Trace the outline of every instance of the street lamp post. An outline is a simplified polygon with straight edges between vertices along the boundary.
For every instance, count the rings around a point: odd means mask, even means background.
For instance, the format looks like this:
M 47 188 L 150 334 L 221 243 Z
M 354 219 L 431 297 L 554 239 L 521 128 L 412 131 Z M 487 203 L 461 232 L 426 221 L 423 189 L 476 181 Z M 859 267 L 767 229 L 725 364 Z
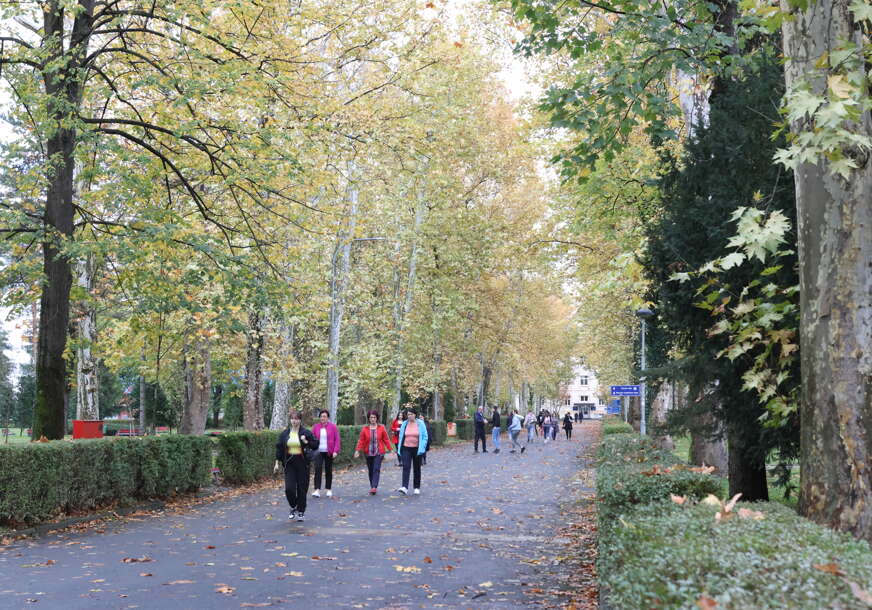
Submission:
M 643 374 L 640 380 L 641 390 L 640 403 L 640 412 L 641 417 L 640 422 L 640 434 L 644 436 L 646 433 L 646 378 L 644 374 L 646 367 L 646 346 L 645 342 L 646 328 L 646 319 L 652 316 L 653 312 L 647 308 L 643 308 L 636 311 L 636 315 L 641 319 L 641 370 Z

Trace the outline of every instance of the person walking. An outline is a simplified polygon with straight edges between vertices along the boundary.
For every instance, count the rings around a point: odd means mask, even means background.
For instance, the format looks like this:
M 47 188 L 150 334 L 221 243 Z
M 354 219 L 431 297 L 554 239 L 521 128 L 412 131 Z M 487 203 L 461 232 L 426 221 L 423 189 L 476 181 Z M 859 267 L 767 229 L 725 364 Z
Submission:
M 507 428 L 510 436 L 512 447 L 509 453 L 515 453 L 516 447 L 520 448 L 520 453 L 524 453 L 526 446 L 521 444 L 518 439 L 519 436 L 522 429 L 522 420 L 516 409 L 515 409 L 509 417 L 508 427 Z
M 551 416 L 549 411 L 545 410 L 542 413 L 542 423 L 543 435 L 544 443 L 547 443 L 550 438 L 551 434 L 551 429 L 552 421 Z
M 427 442 L 424 453 L 422 457 L 422 466 L 427 465 L 427 456 L 431 446 L 431 441 L 432 437 L 430 424 L 426 416 L 422 413 L 420 419 L 424 424 L 427 434 Z
M 571 435 L 573 427 L 573 422 L 571 417 L 569 413 L 567 412 L 564 418 L 563 422 L 563 426 L 567 440 L 571 439 Z
M 408 495 L 408 490 L 410 470 L 413 470 L 413 495 L 420 495 L 421 475 L 421 458 L 425 451 L 428 441 L 427 430 L 423 422 L 417 419 L 417 413 L 415 409 L 407 409 L 406 421 L 400 426 L 399 441 L 399 448 L 402 454 L 403 469 L 402 474 L 402 484 L 398 491 L 404 495 Z
M 401 468 L 402 464 L 401 453 L 399 449 L 399 431 L 402 424 L 405 420 L 406 416 L 405 410 L 401 410 L 391 423 L 391 440 L 394 446 L 398 447 L 397 452 L 397 466 Z
M 481 439 L 482 452 L 487 454 L 486 443 L 485 429 L 486 425 L 486 419 L 483 413 L 483 406 L 479 405 L 474 415 L 474 445 L 475 453 L 478 453 L 478 443 Z
M 494 447 L 493 453 L 498 454 L 500 451 L 500 445 L 501 419 L 498 406 L 496 404 L 493 408 L 491 420 L 492 428 L 492 443 Z
M 379 417 L 377 411 L 369 411 L 368 416 L 368 425 L 363 427 L 355 450 L 354 457 L 359 458 L 361 450 L 365 453 L 370 485 L 369 495 L 376 495 L 379 484 L 381 467 L 385 453 L 391 453 L 392 449 L 386 428 L 379 423 Z
M 557 435 L 557 431 L 560 425 L 559 409 L 552 417 L 551 434 L 551 440 L 556 442 Z
M 276 459 L 273 472 L 277 474 L 281 465 L 284 469 L 285 487 L 285 495 L 290 508 L 289 520 L 304 521 L 309 480 L 309 463 L 317 450 L 318 444 L 312 432 L 302 426 L 302 417 L 299 411 L 291 411 L 289 418 L 289 425 L 280 435 L 276 445 Z
M 534 440 L 536 424 L 536 419 L 532 412 L 533 411 L 528 411 L 525 417 L 524 424 L 527 431 L 527 444 L 532 443 Z
M 329 421 L 329 411 L 322 409 L 319 413 L 319 422 L 313 426 L 312 433 L 318 442 L 318 449 L 314 461 L 314 486 L 313 497 L 320 497 L 320 493 L 323 470 L 325 473 L 325 479 L 326 497 L 332 497 L 332 487 L 333 461 L 341 450 L 341 439 L 337 426 Z

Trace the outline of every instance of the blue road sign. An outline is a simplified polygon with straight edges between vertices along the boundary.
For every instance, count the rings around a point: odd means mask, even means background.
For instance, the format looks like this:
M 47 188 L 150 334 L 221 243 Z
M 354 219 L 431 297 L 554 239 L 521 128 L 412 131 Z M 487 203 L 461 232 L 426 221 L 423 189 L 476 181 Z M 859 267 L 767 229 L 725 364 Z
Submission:
M 627 385 L 615 386 L 611 386 L 611 396 L 641 396 L 640 385 Z

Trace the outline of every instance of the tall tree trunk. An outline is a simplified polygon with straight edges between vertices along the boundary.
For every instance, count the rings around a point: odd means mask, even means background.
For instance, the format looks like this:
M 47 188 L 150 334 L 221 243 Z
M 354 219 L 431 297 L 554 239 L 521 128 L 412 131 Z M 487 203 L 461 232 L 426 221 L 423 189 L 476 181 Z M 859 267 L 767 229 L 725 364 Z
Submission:
M 94 306 L 90 299 L 94 284 L 95 263 L 93 256 L 88 256 L 78 262 L 77 269 L 77 284 L 88 294 L 82 303 L 76 323 L 78 339 L 77 352 L 77 389 L 76 420 L 100 420 L 99 407 L 99 379 L 97 359 L 92 356 L 92 346 L 95 340 L 96 324 L 96 314 Z
M 868 150 L 846 146 L 841 152 L 859 165 L 848 181 L 835 174 L 823 154 L 816 163 L 805 162 L 795 170 L 800 278 L 801 410 L 801 469 L 799 511 L 815 521 L 872 541 L 872 298 L 872 238 L 872 164 Z M 787 91 L 809 85 L 812 94 L 833 100 L 836 94 L 828 90 L 827 78 L 833 50 L 845 41 L 863 58 L 864 34 L 858 20 L 850 13 L 848 0 L 820 0 L 809 2 L 804 10 L 782 0 L 782 10 L 791 14 L 782 24 Z M 872 137 L 872 117 L 867 109 L 856 123 L 845 123 L 841 127 L 858 136 Z M 790 125 L 797 136 L 814 128 L 804 118 Z
M 49 133 L 45 143 L 46 157 L 50 160 L 44 217 L 46 237 L 42 244 L 44 281 L 41 296 L 36 372 L 36 400 L 32 438 L 62 439 L 64 435 L 65 423 L 66 367 L 64 356 L 68 331 L 72 274 L 70 260 L 61 252 L 65 241 L 73 237 L 73 217 L 74 151 L 77 139 L 76 129 L 69 127 L 71 115 L 76 115 L 81 104 L 82 82 L 81 65 L 88 52 L 94 5 L 93 0 L 82 0 L 73 19 L 68 50 L 64 49 L 63 39 L 68 18 L 61 3 L 55 0 L 43 6 L 44 25 L 42 35 L 49 52 L 42 75 L 46 95 Z
M 293 356 L 296 326 L 282 321 L 280 328 L 280 344 L 279 351 L 280 369 L 275 382 L 275 396 L 270 426 L 270 430 L 282 430 L 288 427 L 289 419 L 289 412 L 292 401 L 292 381 L 290 368 L 287 364 Z
M 405 321 L 412 308 L 416 276 L 416 269 L 419 231 L 424 219 L 425 207 L 423 192 L 419 188 L 414 223 L 412 231 L 412 240 L 407 273 L 406 288 L 404 298 L 400 300 L 399 289 L 399 282 L 395 282 L 395 308 L 394 312 L 396 333 L 394 383 L 394 396 L 392 416 L 394 416 L 399 412 L 403 381 L 404 359 Z
M 730 497 L 738 493 L 742 493 L 741 500 L 746 501 L 769 501 L 766 471 L 765 455 L 753 449 L 760 447 L 760 439 L 749 438 L 746 430 L 740 428 L 737 433 L 729 433 L 728 445 L 729 493 Z
M 180 434 L 192 434 L 199 435 L 204 434 L 211 394 L 211 356 L 208 341 L 200 338 L 193 349 L 187 349 L 184 356 L 185 384 L 185 401 L 179 429 Z
M 243 407 L 243 429 L 248 430 L 263 430 L 264 424 L 262 397 L 262 356 L 264 339 L 263 338 L 263 319 L 259 312 L 253 310 L 249 315 L 249 321 Z
M 356 228 L 358 205 L 358 187 L 355 181 L 356 170 L 353 162 L 349 162 L 349 184 L 347 192 L 347 197 L 349 201 L 349 212 L 347 229 L 340 232 L 337 244 L 331 262 L 331 302 L 329 322 L 329 339 L 328 344 L 329 352 L 326 384 L 327 388 L 327 409 L 330 413 L 331 421 L 335 422 L 338 410 L 338 402 L 340 363 L 339 358 L 341 324 L 344 311 L 344 291 L 350 267 L 350 254 Z M 341 266 L 338 272 L 336 265 L 336 258 L 341 254 Z
M 700 429 L 691 433 L 690 463 L 697 465 L 706 465 L 715 467 L 717 475 L 725 476 L 729 475 L 729 463 L 726 446 L 721 429 L 720 423 L 715 420 L 710 413 L 700 418 Z
M 452 367 L 451 372 L 452 403 L 454 413 L 455 417 L 458 417 L 460 412 L 459 409 L 459 395 L 458 397 L 459 390 L 457 380 L 457 374 L 456 367 Z
M 436 420 L 442 419 L 442 394 L 440 391 L 441 366 L 442 354 L 437 351 L 434 355 L 434 379 L 433 402 L 433 419 Z
M 674 382 L 663 382 L 660 386 L 657 393 L 652 401 L 651 410 L 651 421 L 649 429 L 653 441 L 662 449 L 671 451 L 674 447 L 674 443 L 671 437 L 666 431 L 665 427 L 668 412 L 673 408 Z

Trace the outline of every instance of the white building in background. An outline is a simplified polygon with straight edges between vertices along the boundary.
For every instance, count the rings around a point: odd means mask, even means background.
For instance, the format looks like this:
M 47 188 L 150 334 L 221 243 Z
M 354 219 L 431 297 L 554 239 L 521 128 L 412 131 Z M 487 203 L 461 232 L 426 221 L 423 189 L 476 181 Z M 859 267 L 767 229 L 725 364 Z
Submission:
M 594 372 L 580 364 L 573 368 L 572 378 L 561 383 L 559 390 L 559 399 L 547 401 L 547 409 L 552 412 L 557 411 L 562 418 L 567 411 L 574 417 L 576 413 L 583 413 L 585 418 L 589 417 L 600 418 L 606 411 L 606 405 L 599 395 L 599 383 Z

